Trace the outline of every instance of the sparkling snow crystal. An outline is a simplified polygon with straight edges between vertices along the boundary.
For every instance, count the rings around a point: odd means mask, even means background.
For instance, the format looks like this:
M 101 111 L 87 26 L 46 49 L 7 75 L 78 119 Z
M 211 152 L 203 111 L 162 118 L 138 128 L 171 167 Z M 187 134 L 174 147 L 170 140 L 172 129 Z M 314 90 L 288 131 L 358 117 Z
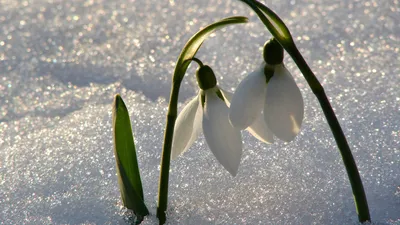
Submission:
M 132 219 L 120 200 L 113 151 L 111 119 L 113 95 L 120 93 L 129 110 L 136 142 L 146 204 L 151 212 L 142 224 L 157 224 L 156 212 L 160 157 L 172 74 L 175 62 L 186 41 L 201 28 L 224 17 L 241 15 L 249 17 L 249 24 L 231 26 L 218 31 L 204 44 L 196 56 L 214 69 L 220 86 L 231 92 L 246 75 L 260 65 L 262 45 L 271 37 L 263 25 L 247 6 L 235 0 L 220 1 L 172 0 L 167 1 L 83 0 L 64 1 L 42 0 L 33 1 L 19 0 L 14 1 L 0 0 L 0 224 L 128 224 Z M 290 0 L 278 1 L 263 1 L 280 15 L 290 29 L 300 51 L 323 85 L 346 135 L 362 176 L 373 222 L 377 224 L 400 224 L 400 26 L 400 4 L 398 0 L 373 0 L 361 1 L 339 0 Z M 203 136 L 184 154 L 171 162 L 168 224 L 358 224 L 350 186 L 338 149 L 316 99 L 292 60 L 286 55 L 284 62 L 296 81 L 304 98 L 305 111 L 302 129 L 294 141 L 287 143 L 278 140 L 273 144 L 263 144 L 245 131 L 243 133 L 243 154 L 237 177 L 231 177 L 216 160 L 207 146 Z M 179 111 L 197 90 L 193 64 L 182 84 Z

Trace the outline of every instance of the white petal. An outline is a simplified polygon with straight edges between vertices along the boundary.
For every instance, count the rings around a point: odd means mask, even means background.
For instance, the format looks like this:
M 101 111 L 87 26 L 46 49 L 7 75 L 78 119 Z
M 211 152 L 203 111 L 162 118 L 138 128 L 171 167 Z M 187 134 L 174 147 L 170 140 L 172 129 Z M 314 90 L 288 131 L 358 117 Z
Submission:
M 264 74 L 264 64 L 255 71 L 249 74 L 238 86 L 232 98 L 230 109 L 229 118 L 233 126 L 240 129 L 244 129 L 251 125 L 257 117 L 261 112 L 264 105 L 266 86 L 267 88 L 266 78 Z
M 199 96 L 197 96 L 189 102 L 178 116 L 175 124 L 174 131 L 172 146 L 171 158 L 174 159 L 178 157 L 182 153 L 186 151 L 193 143 L 197 138 L 201 129 L 202 109 L 200 105 Z
M 261 113 L 255 120 L 247 129 L 252 135 L 261 141 L 266 143 L 270 143 L 270 144 L 274 142 L 273 135 L 272 131 L 269 129 L 265 122 L 263 113 Z
M 274 75 L 270 80 L 267 86 L 266 101 L 264 112 L 265 120 L 269 129 L 280 139 L 287 142 L 292 141 L 299 132 L 304 114 L 304 105 L 301 93 L 289 71 L 282 64 L 275 67 L 275 71 Z
M 228 170 L 234 177 L 237 173 L 240 162 L 242 153 L 242 143 L 240 130 L 233 127 L 230 123 L 228 117 L 229 108 L 227 106 L 216 94 L 213 90 L 205 92 L 205 102 L 203 120 L 203 130 L 206 141 L 210 149 L 218 160 L 224 167 L 227 171 Z
M 273 133 L 270 131 L 265 122 L 263 112 L 260 113 L 260 114 L 254 121 L 246 130 L 248 131 L 255 137 L 261 141 L 267 143 L 272 143 L 274 142 L 273 137 Z M 220 89 L 222 93 L 228 107 L 230 106 L 230 102 L 232 98 L 233 94 L 229 92 L 222 89 Z

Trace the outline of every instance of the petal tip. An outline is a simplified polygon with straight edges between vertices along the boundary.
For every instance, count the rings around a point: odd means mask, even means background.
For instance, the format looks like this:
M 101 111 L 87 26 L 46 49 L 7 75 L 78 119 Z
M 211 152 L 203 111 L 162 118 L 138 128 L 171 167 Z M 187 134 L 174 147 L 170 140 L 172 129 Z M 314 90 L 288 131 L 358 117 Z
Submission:
M 227 171 L 233 176 L 231 177 L 236 177 L 238 170 L 234 170 L 236 171 Z

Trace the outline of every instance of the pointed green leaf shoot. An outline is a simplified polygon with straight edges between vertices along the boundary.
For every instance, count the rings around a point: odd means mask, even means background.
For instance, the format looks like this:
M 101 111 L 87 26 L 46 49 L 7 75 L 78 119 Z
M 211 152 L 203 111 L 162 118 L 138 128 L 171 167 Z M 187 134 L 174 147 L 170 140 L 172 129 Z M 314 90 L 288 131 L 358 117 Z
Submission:
M 114 148 L 114 152 L 116 161 L 119 185 L 122 199 L 125 207 L 134 211 L 137 217 L 143 217 L 149 214 L 149 212 L 144 203 L 144 200 L 142 186 L 139 170 L 136 153 L 129 115 L 128 111 L 120 95 L 116 95 L 115 97 L 113 109 L 113 126 Z

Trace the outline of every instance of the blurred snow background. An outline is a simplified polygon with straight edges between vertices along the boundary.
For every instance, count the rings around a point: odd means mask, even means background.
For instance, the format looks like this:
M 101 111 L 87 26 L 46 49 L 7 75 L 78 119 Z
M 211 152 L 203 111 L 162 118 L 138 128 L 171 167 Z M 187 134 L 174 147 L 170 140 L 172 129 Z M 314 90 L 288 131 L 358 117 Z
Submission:
M 222 29 L 206 41 L 197 55 L 203 62 L 213 67 L 221 86 L 232 92 L 242 78 L 260 64 L 262 45 L 271 37 L 256 16 L 243 4 L 235 0 L 219 1 L 171 0 L 167 1 L 119 0 L 112 1 L 74 0 L 0 0 L 0 224 L 128 224 L 128 218 L 120 200 L 112 148 L 111 113 L 113 96 L 119 92 L 129 107 L 137 146 L 146 202 L 153 214 L 143 224 L 157 224 L 155 216 L 161 147 L 172 72 L 179 53 L 187 40 L 202 27 L 224 17 L 236 15 L 249 16 L 249 24 Z M 400 224 L 400 68 L 400 5 L 398 0 L 287 0 L 279 1 L 267 0 L 267 4 L 287 23 L 301 52 L 325 88 L 345 132 L 359 168 L 369 202 L 372 219 L 376 224 Z M 170 178 L 169 224 L 357 224 L 357 219 L 350 186 L 337 148 L 318 103 L 293 61 L 287 57 L 285 61 L 299 85 L 304 97 L 306 108 L 301 134 L 291 143 L 262 144 L 243 131 L 244 151 L 238 175 L 234 178 L 218 164 L 202 138 L 185 154 L 172 162 Z M 193 66 L 189 70 L 181 90 L 180 107 L 197 92 Z

